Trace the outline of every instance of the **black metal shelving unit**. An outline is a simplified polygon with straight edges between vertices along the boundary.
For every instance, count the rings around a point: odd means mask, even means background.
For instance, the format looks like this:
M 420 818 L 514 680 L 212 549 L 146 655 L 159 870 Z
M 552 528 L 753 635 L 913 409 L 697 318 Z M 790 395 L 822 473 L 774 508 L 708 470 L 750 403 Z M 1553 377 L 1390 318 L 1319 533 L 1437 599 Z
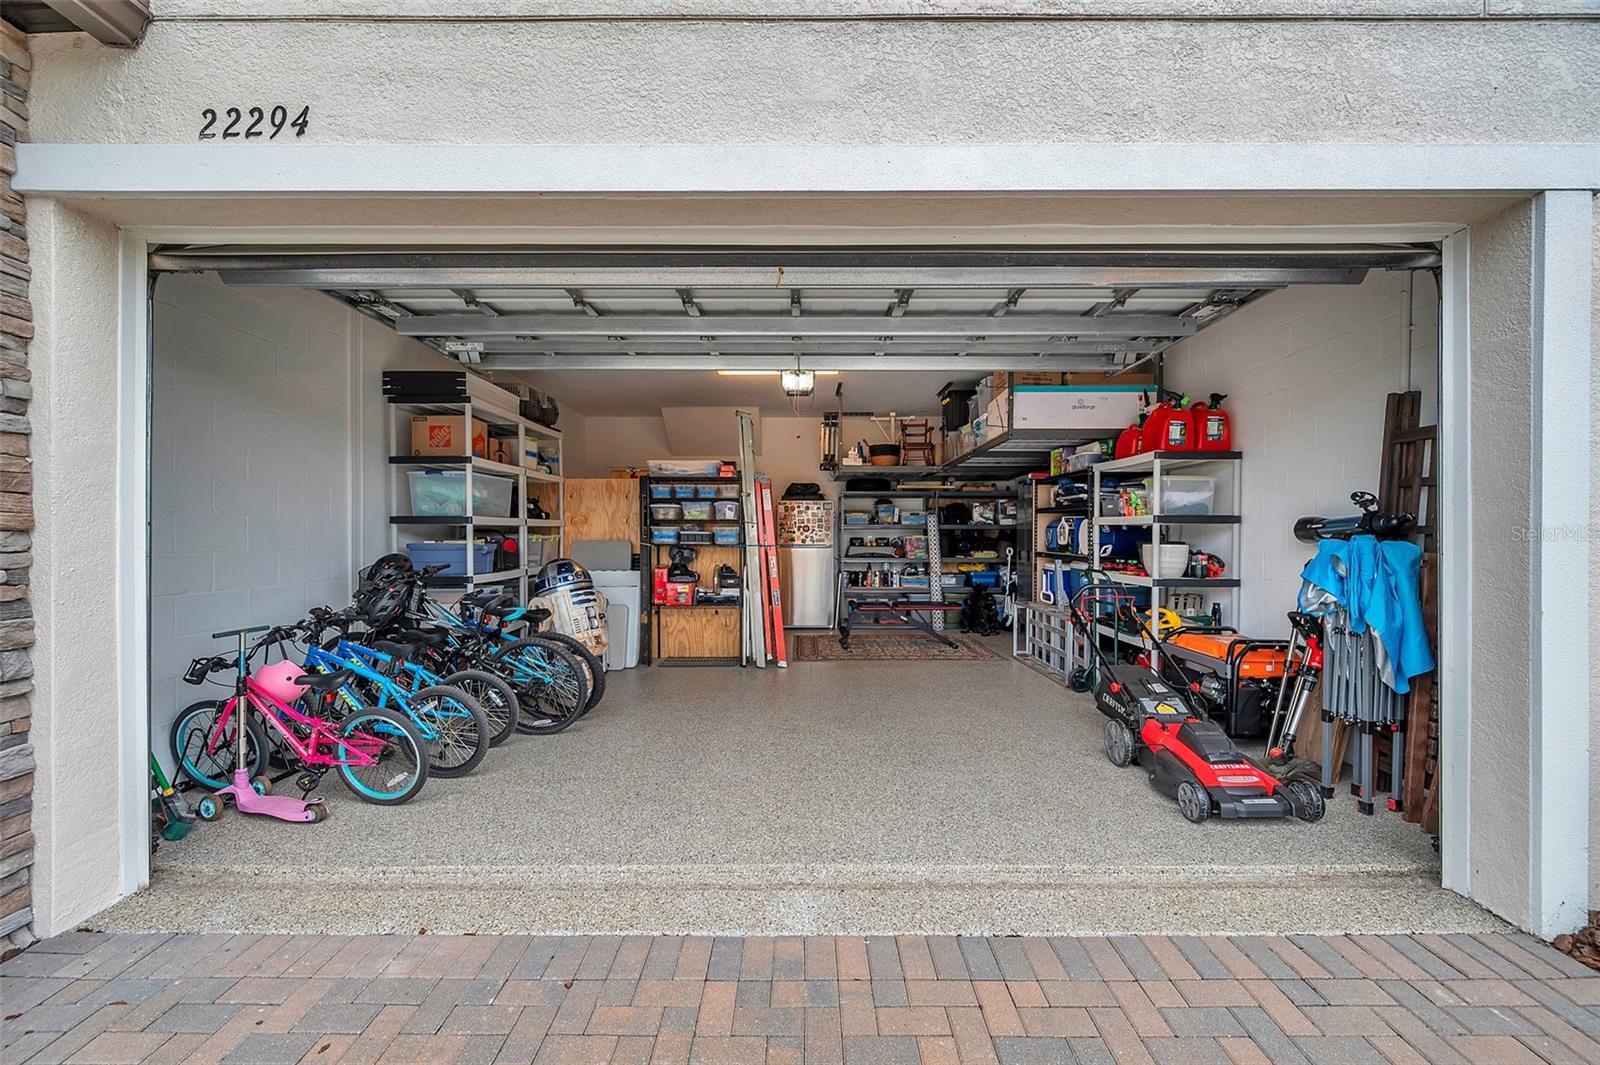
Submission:
M 731 477 L 655 476 L 640 477 L 641 578 L 640 644 L 642 664 L 693 666 L 740 665 L 739 655 L 683 658 L 664 658 L 660 652 L 661 627 L 659 621 L 664 612 L 742 609 L 742 599 L 729 603 L 696 603 L 678 606 L 655 603 L 654 598 L 653 575 L 665 552 L 680 546 L 702 549 L 724 549 L 737 551 L 741 588 L 749 578 L 746 568 L 743 537 L 736 543 L 657 544 L 651 532 L 657 528 L 681 529 L 685 526 L 712 528 L 744 525 L 743 504 L 739 496 L 652 498 L 652 487 L 659 485 L 710 485 L 739 487 L 741 479 L 736 475 Z M 649 508 L 654 503 L 731 502 L 739 505 L 740 517 L 732 519 L 683 519 L 655 520 Z

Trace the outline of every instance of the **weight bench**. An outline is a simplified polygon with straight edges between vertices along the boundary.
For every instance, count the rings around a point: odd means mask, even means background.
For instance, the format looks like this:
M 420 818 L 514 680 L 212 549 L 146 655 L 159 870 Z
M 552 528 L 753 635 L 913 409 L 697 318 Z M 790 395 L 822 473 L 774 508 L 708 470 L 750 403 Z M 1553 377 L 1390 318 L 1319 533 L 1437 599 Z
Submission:
M 840 646 L 848 651 L 852 622 L 856 614 L 885 616 L 916 629 L 952 648 L 958 647 L 956 642 L 931 626 L 931 615 L 961 611 L 960 604 L 923 600 L 895 599 L 866 597 L 858 598 L 846 597 L 839 629 Z

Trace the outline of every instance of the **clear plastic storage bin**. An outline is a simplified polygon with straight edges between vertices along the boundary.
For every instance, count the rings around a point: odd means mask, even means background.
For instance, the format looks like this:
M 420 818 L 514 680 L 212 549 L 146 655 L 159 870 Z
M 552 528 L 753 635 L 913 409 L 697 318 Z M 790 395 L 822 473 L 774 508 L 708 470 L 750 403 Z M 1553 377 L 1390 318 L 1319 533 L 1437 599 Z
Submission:
M 451 516 L 466 514 L 466 472 L 456 470 L 418 470 L 407 473 L 413 514 L 424 516 Z M 512 479 L 476 472 L 473 476 L 473 515 L 479 517 L 509 517 L 512 513 L 514 483 Z
M 1194 476 L 1162 476 L 1159 509 L 1163 515 L 1208 515 L 1212 513 L 1216 486 L 1215 478 Z

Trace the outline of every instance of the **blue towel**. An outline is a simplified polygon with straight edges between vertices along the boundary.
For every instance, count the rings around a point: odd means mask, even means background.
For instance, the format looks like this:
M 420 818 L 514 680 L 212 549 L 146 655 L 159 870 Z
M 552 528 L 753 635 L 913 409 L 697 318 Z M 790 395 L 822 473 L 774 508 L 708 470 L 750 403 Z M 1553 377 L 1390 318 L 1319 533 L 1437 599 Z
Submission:
M 1407 540 L 1380 540 L 1364 534 L 1347 540 L 1320 541 L 1316 555 L 1303 569 L 1299 608 L 1308 613 L 1326 613 L 1334 602 L 1345 610 L 1351 630 L 1359 633 L 1371 628 L 1378 639 L 1380 665 L 1386 682 L 1397 694 L 1409 692 L 1409 678 L 1432 671 L 1435 664 L 1425 629 L 1419 591 L 1421 547 Z

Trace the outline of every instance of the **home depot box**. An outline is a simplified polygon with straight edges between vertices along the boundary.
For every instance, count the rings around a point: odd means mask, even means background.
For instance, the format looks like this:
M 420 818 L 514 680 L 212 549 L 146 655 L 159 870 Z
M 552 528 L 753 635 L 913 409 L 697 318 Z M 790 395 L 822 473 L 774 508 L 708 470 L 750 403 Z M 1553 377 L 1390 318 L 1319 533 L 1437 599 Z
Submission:
M 411 420 L 411 454 L 418 456 L 465 456 L 469 454 L 488 458 L 487 423 L 473 417 L 471 425 L 471 449 L 469 453 L 465 436 L 465 424 L 463 415 L 416 415 Z

